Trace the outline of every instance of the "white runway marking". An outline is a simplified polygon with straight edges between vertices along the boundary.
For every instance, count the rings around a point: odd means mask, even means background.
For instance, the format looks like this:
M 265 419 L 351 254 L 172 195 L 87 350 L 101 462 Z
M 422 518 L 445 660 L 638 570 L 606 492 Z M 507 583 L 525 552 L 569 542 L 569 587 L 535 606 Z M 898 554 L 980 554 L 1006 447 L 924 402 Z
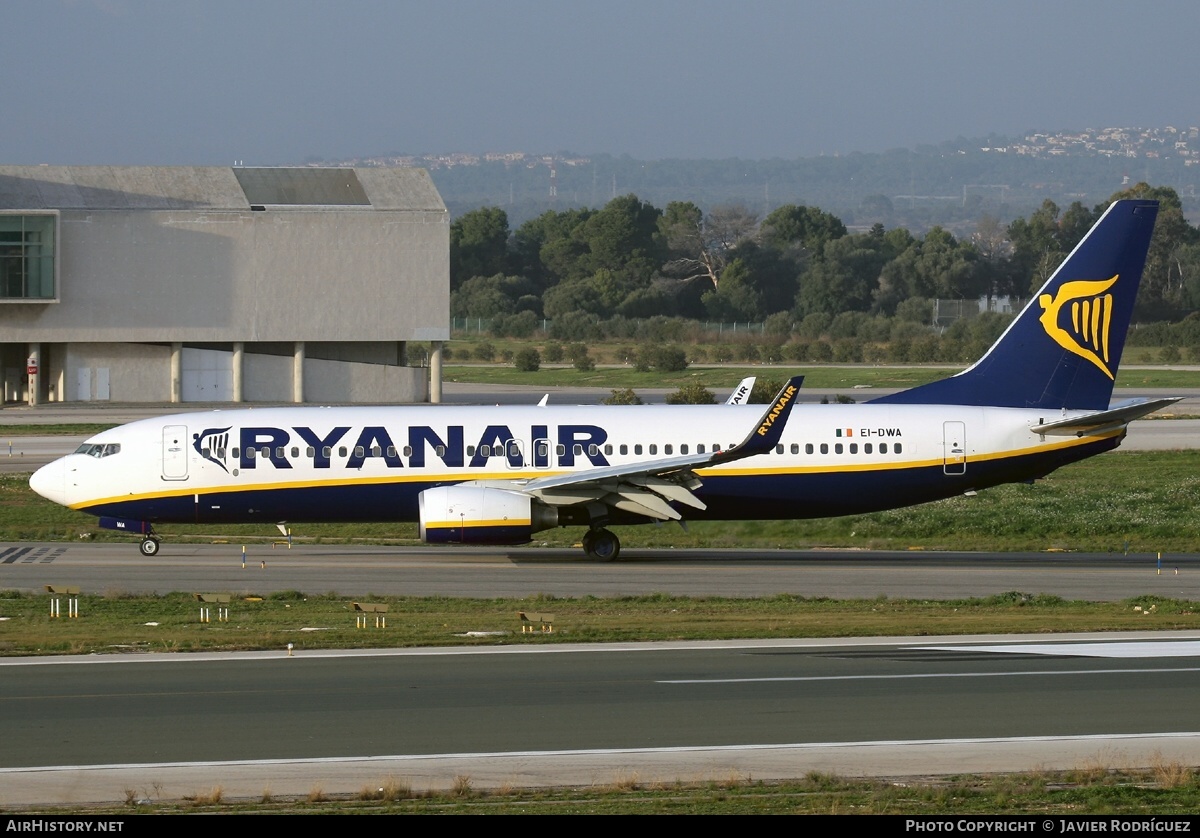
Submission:
M 1002 645 L 930 646 L 921 648 L 925 650 L 963 652 L 983 652 L 1061 656 L 1065 655 L 1108 658 L 1155 658 L 1200 656 L 1200 640 L 1184 641 L 1155 641 L 1133 642 L 1087 643 L 1006 644 Z
M 959 672 L 870 675 L 804 676 L 790 676 L 724 679 L 695 679 L 659 680 L 654 683 L 674 685 L 702 685 L 793 682 L 875 681 L 933 679 L 1032 677 L 1052 677 L 1090 675 L 1137 675 L 1200 672 L 1200 667 L 1177 668 L 1098 669 L 1094 670 L 1041 670 L 1002 672 Z

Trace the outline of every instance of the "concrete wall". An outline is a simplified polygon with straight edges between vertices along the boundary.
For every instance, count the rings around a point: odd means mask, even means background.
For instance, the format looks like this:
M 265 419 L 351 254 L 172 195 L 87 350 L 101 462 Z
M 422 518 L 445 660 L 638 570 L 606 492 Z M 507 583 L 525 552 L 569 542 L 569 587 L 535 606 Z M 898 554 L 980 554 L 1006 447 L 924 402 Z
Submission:
M 289 209 L 261 212 L 62 210 L 59 247 L 59 302 L 6 305 L 0 312 L 5 341 L 75 342 L 108 341 L 152 342 L 445 340 L 449 338 L 449 220 L 445 213 L 364 210 L 310 211 Z
M 170 401 L 170 346 L 164 345 L 90 343 L 73 343 L 69 345 L 50 347 L 51 381 L 62 381 L 61 389 L 56 387 L 55 401 L 64 400 L 68 401 L 99 400 L 119 402 L 142 401 Z M 102 398 L 98 387 L 103 377 L 107 377 L 107 399 Z M 90 395 L 86 400 L 79 397 L 84 386 Z M 56 369 L 59 357 L 63 358 L 62 365 Z
M 51 401 L 167 402 L 170 398 L 170 346 L 155 345 L 87 343 L 49 346 L 44 354 L 43 369 L 49 383 Z M 371 363 L 358 363 L 307 358 L 304 363 L 304 386 L 306 403 L 403 403 L 428 401 L 428 369 Z M 247 347 L 243 360 L 244 402 L 292 403 L 293 361 L 291 356 L 260 354 Z M 232 352 L 183 348 L 184 382 L 194 373 L 203 377 L 205 369 L 232 369 Z M 198 395 L 185 384 L 184 401 L 220 402 L 220 393 Z M 13 396 L 25 397 L 23 390 Z
M 324 403 L 366 402 L 374 403 L 425 402 L 429 397 L 428 369 L 319 360 L 310 358 L 306 361 L 304 385 L 307 402 Z

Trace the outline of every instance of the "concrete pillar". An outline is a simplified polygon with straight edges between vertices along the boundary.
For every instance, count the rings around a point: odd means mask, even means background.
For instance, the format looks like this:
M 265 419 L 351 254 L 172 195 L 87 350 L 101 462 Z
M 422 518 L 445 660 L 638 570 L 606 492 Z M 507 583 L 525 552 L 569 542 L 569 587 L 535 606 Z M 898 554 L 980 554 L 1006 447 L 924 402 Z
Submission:
M 305 344 L 303 341 L 296 341 L 294 345 L 293 368 L 293 402 L 302 404 L 305 400 L 304 393 L 304 378 Z
M 430 402 L 435 404 L 442 402 L 442 356 L 443 342 L 434 340 L 431 344 L 430 359 Z
M 397 344 L 397 365 L 403 367 L 408 366 L 407 349 L 407 342 L 403 341 L 399 341 Z
M 243 370 L 244 368 L 244 342 L 234 342 L 232 350 L 232 401 L 239 403 L 244 400 Z
M 27 399 L 29 406 L 36 406 L 40 403 L 39 392 L 40 380 L 45 373 L 42 368 L 41 346 L 37 343 L 30 343 L 29 348 L 29 354 L 27 360 L 27 368 L 36 368 L 37 372 L 28 373 L 28 386 Z
M 171 343 L 170 368 L 170 403 L 178 403 L 182 402 L 182 343 Z

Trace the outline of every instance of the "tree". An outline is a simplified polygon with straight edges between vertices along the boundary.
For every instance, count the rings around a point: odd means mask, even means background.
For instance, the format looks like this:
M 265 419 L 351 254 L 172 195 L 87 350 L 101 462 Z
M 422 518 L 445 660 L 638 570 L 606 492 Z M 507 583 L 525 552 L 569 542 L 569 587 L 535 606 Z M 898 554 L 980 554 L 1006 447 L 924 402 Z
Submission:
M 613 271 L 625 271 L 634 263 L 638 263 L 643 280 L 648 281 L 651 272 L 663 255 L 658 236 L 658 221 L 662 214 L 660 210 L 630 194 L 611 200 L 603 209 L 587 218 L 576 230 L 576 237 L 588 246 L 585 261 L 591 271 L 606 269 Z
M 762 241 L 767 246 L 782 250 L 800 248 L 818 254 L 827 242 L 847 235 L 847 230 L 843 222 L 832 214 L 808 206 L 786 205 L 774 210 L 762 223 Z
M 719 289 L 723 271 L 735 247 L 753 236 L 757 227 L 757 215 L 743 206 L 733 205 L 714 207 L 707 217 L 691 202 L 671 202 L 659 223 L 671 259 L 662 266 L 663 273 L 685 284 L 700 278 L 710 283 L 713 289 Z
M 1134 314 L 1138 320 L 1179 318 L 1192 296 L 1191 290 L 1194 280 L 1184 273 L 1184 259 L 1190 256 L 1189 246 L 1200 244 L 1200 231 L 1190 225 L 1183 213 L 1181 201 L 1176 191 L 1168 187 L 1151 187 L 1145 183 L 1139 183 L 1131 188 L 1114 194 L 1111 199 L 1138 198 L 1159 200 L 1159 208 Z
M 677 405 L 682 404 L 716 404 L 716 397 L 698 381 L 692 381 L 682 386 L 674 393 L 667 395 L 665 400 L 667 404 Z
M 467 213 L 452 222 L 450 230 L 450 259 L 451 289 L 455 290 L 470 278 L 504 273 L 509 267 L 508 251 L 509 229 L 507 215 L 504 210 L 496 207 L 484 207 Z
M 613 389 L 608 397 L 601 400 L 601 404 L 612 405 L 637 405 L 644 404 L 643 400 L 630 388 Z
M 517 370 L 525 372 L 534 372 L 539 370 L 541 361 L 540 355 L 536 349 L 532 348 L 526 348 L 518 351 L 514 357 L 514 365 Z
M 456 290 L 451 293 L 450 309 L 452 317 L 496 318 L 512 314 L 518 310 L 518 299 L 524 299 L 533 289 L 532 283 L 522 277 L 507 276 L 498 274 L 491 276 L 476 276 L 466 281 Z
M 815 312 L 834 314 L 846 311 L 867 311 L 872 305 L 886 258 L 883 238 L 869 234 L 840 237 L 826 241 L 818 255 L 800 277 L 800 291 L 795 300 L 798 313 L 802 317 Z
M 1017 276 L 1027 278 L 1029 292 L 1035 291 L 1041 287 L 1065 256 L 1058 234 L 1058 223 L 1059 207 L 1047 198 L 1040 207 L 1028 220 L 1017 218 L 1008 227 L 1008 237 L 1014 249 L 1012 258 L 1013 268 Z

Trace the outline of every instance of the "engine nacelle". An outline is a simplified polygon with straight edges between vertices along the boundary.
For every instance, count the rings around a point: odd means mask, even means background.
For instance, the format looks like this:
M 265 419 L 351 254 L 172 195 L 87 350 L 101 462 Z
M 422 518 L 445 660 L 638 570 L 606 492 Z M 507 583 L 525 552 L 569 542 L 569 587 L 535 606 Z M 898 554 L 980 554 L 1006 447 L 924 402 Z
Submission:
M 557 510 L 538 503 L 530 496 L 513 490 L 470 484 L 459 484 L 423 490 L 419 496 L 420 538 L 427 543 L 456 543 L 500 545 L 525 543 L 531 540 L 532 533 L 557 526 Z

